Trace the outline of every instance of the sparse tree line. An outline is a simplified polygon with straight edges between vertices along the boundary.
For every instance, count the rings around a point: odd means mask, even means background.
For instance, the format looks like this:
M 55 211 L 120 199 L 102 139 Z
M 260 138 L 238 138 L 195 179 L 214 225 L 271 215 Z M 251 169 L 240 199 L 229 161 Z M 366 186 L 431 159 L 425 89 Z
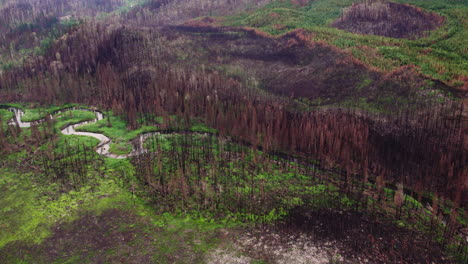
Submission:
M 119 0 L 93 0 L 77 1 L 55 0 L 21 0 L 19 1 L 13 1 L 6 4 L 0 8 L 0 26 L 1 32 L 5 29 L 9 29 L 11 30 L 24 23 L 32 23 L 37 19 L 41 17 L 53 17 L 60 18 L 60 17 L 68 14 L 78 16 L 93 16 L 99 12 L 105 12 L 110 11 L 123 4 L 123 1 Z
M 322 213 L 330 211 L 343 212 L 351 211 L 364 213 L 385 222 L 389 219 L 395 219 L 410 229 L 422 231 L 424 235 L 417 239 L 438 240 L 443 245 L 451 245 L 457 255 L 463 256 L 465 243 L 457 235 L 460 227 L 455 218 L 457 213 L 440 215 L 430 211 L 424 205 L 427 201 L 418 202 L 411 196 L 404 196 L 404 184 L 398 183 L 393 191 L 379 179 L 371 184 L 365 182 L 362 177 L 348 177 L 346 170 L 338 174 L 321 169 L 313 163 L 296 163 L 291 157 L 270 155 L 218 136 L 184 134 L 160 134 L 149 138 L 146 143 L 151 152 L 131 159 L 136 169 L 136 176 L 141 184 L 133 190 L 138 192 L 140 197 L 146 197 L 155 203 L 157 209 L 162 211 L 196 213 L 227 219 L 234 219 L 256 222 L 260 224 L 270 223 L 279 219 L 288 226 L 302 218 L 320 218 Z M 372 248 L 384 246 L 389 241 L 375 241 L 372 236 L 373 232 L 368 230 L 370 238 L 354 242 L 356 246 L 367 248 L 371 242 Z M 401 257 L 406 254 L 405 259 L 415 259 L 420 257 L 421 252 L 407 251 L 399 245 L 389 250 L 394 254 Z M 341 219 L 333 219 L 341 223 L 340 228 L 327 231 L 329 235 L 340 235 L 351 224 Z M 409 239 L 400 236 L 401 242 L 412 246 L 411 248 L 420 248 L 414 236 Z M 450 207 L 446 202 L 438 201 L 431 204 L 433 206 Z M 309 222 L 300 227 L 307 230 Z M 363 221 L 359 217 L 349 221 Z M 441 221 L 445 221 L 446 225 L 440 226 Z M 381 257 L 385 259 L 390 256 L 386 255 Z M 309 212 L 315 212 L 308 216 Z
M 82 144 L 71 143 L 66 140 L 63 142 L 58 141 L 56 137 L 58 132 L 53 119 L 46 115 L 45 121 L 38 124 L 32 124 L 30 128 L 30 133 L 25 134 L 22 129 L 14 124 L 11 124 L 6 127 L 0 127 L 0 157 L 2 160 L 1 166 L 15 166 L 20 170 L 33 171 L 39 175 L 45 175 L 50 182 L 59 182 L 67 188 L 79 188 L 83 186 L 92 179 L 91 174 L 99 172 L 102 165 L 102 158 L 97 155 L 93 148 Z M 21 151 L 22 149 L 31 155 L 20 162 L 17 160 L 11 160 L 5 159 L 4 164 L 2 159 L 10 154 Z M 4 121 L 0 117 L 0 122 Z

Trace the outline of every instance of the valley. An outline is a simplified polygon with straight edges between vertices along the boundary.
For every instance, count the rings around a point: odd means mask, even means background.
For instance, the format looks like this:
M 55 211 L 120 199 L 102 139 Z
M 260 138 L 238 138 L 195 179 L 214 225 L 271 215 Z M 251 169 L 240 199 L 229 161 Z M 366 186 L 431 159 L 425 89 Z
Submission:
M 0 235 L 0 263 L 412 263 L 463 263 L 468 259 L 467 194 L 468 187 L 467 26 L 468 5 L 460 0 L 366 0 L 362 1 L 344 0 L 219 0 L 124 0 L 5 0 L 0 2 Z

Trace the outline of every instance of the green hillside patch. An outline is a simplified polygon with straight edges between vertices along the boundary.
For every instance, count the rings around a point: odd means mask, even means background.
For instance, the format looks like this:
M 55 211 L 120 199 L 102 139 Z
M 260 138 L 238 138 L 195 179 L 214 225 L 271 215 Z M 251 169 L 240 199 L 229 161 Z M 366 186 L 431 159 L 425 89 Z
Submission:
M 464 79 L 468 74 L 466 39 L 468 39 L 468 25 L 465 19 L 468 15 L 468 8 L 462 0 L 446 1 L 442 2 L 435 0 L 424 1 L 420 0 L 399 0 L 395 2 L 410 4 L 445 18 L 443 26 L 433 31 L 426 37 L 415 40 L 398 39 L 369 35 L 363 35 L 355 34 L 336 29 L 331 26 L 333 22 L 340 18 L 343 9 L 352 5 L 353 1 L 340 1 L 318 0 L 312 1 L 307 5 L 302 7 L 293 4 L 289 1 L 276 1 L 253 12 L 248 12 L 225 18 L 223 24 L 229 26 L 244 26 L 256 28 L 274 35 L 279 35 L 298 28 L 302 28 L 313 32 L 313 41 L 324 41 L 345 50 L 349 50 L 354 57 L 373 67 L 386 71 L 391 71 L 403 65 L 416 65 L 421 73 L 429 77 L 446 82 L 454 87 L 464 86 Z
M 352 4 L 353 0 L 338 1 L 340 0 L 322 0 L 312 1 L 307 5 L 303 7 L 294 4 L 289 0 L 284 1 L 275 1 L 255 11 L 241 14 L 226 18 L 225 23 L 231 26 L 246 26 L 255 27 L 273 34 L 283 33 L 293 28 L 307 28 L 313 26 L 323 26 L 330 23 L 340 15 L 341 9 Z

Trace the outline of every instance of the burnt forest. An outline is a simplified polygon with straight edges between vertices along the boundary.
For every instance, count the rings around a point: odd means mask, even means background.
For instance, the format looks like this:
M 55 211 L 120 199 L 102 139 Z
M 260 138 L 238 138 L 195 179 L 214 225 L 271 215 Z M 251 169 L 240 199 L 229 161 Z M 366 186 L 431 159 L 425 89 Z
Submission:
M 464 0 L 0 0 L 0 263 L 102 263 L 315 264 L 468 264 L 468 56 L 468 3 Z

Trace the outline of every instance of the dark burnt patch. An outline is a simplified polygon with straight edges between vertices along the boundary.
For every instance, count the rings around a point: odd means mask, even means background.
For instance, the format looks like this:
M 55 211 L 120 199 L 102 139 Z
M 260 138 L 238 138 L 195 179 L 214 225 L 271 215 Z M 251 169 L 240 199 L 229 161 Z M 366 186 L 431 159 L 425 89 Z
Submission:
M 123 71 L 132 67 L 135 65 L 139 65 L 141 60 L 139 56 L 134 56 L 139 52 L 143 54 L 140 56 L 146 56 L 150 54 L 145 53 L 142 47 L 145 43 L 144 37 L 142 33 L 137 31 L 126 30 L 124 27 L 112 33 L 112 35 L 107 39 L 101 42 L 97 54 L 96 60 L 102 65 L 111 64 L 117 67 Z
M 140 231 L 126 228 L 125 230 L 120 229 L 125 225 L 133 224 L 137 218 L 131 213 L 113 209 L 105 212 L 98 216 L 88 214 L 66 226 L 58 226 L 54 228 L 54 235 L 50 238 L 46 240 L 45 245 L 47 245 L 47 258 L 51 260 L 59 259 L 66 254 L 74 255 L 79 254 L 85 259 L 89 256 L 89 252 L 99 253 L 93 256 L 94 262 L 101 262 L 106 261 L 100 257 L 99 252 L 103 252 L 115 248 L 119 248 L 119 250 L 124 250 L 124 247 L 132 242 L 137 234 L 141 235 Z M 135 256 L 143 261 L 145 260 L 145 256 Z
M 298 235 L 305 233 L 310 237 L 313 243 L 324 245 L 334 245 L 338 247 L 345 259 L 366 259 L 371 263 L 409 263 L 414 264 L 421 263 L 453 263 L 444 253 L 443 246 L 434 242 L 429 238 L 422 234 L 400 227 L 389 221 L 381 220 L 386 218 L 361 212 L 331 209 L 325 209 L 317 211 L 311 211 L 306 208 L 299 208 L 293 211 L 287 220 L 275 227 L 283 233 L 282 237 L 287 237 L 295 234 Z
M 148 67 L 156 61 L 165 63 L 161 67 L 165 65 L 177 65 L 190 70 L 202 67 L 209 71 L 224 72 L 239 81 L 254 80 L 256 87 L 276 95 L 298 98 L 306 98 L 304 105 L 311 106 L 322 106 L 336 104 L 356 104 L 362 101 L 377 111 L 393 111 L 403 107 L 423 106 L 432 100 L 427 91 L 442 88 L 432 82 L 426 82 L 424 77 L 405 68 L 392 74 L 386 74 L 374 69 L 370 68 L 347 52 L 315 39 L 313 33 L 305 30 L 296 30 L 277 38 L 254 29 L 226 27 L 184 25 L 139 29 L 130 26 L 116 29 L 96 45 L 97 49 L 86 56 L 62 56 L 62 63 L 65 71 L 78 71 L 86 74 L 111 65 L 114 71 L 120 76 L 122 83 L 131 87 L 147 86 L 156 76 L 150 72 L 136 72 Z M 81 45 L 87 41 L 70 37 L 59 44 L 64 47 L 59 54 L 67 54 L 69 46 Z M 47 53 L 47 60 L 55 60 L 56 51 Z
M 413 39 L 427 35 L 427 32 L 435 29 L 443 24 L 444 18 L 436 14 L 426 12 L 419 8 L 409 5 L 376 0 L 377 1 L 367 1 L 363 3 L 357 3 L 344 10 L 342 16 L 331 25 L 334 27 L 354 33 L 362 34 L 375 35 L 396 38 L 406 38 Z
M 0 258 L 0 262 L 5 263 L 11 263 L 8 261 L 21 259 L 27 262 L 42 263 L 53 263 L 72 258 L 84 263 L 151 263 L 151 256 L 148 249 L 152 246 L 151 240 L 139 226 L 140 219 L 131 212 L 114 209 L 110 209 L 98 216 L 91 214 L 86 214 L 77 220 L 67 224 L 59 224 L 53 228 L 51 237 L 47 238 L 44 242 L 38 245 L 31 245 L 20 242 L 10 243 L 0 251 L 0 255 L 5 259 Z M 140 241 L 142 237 L 147 239 Z
M 230 67 L 245 70 L 244 75 L 255 78 L 259 83 L 259 87 L 274 94 L 296 98 L 307 98 L 312 104 L 323 105 L 337 104 L 365 98 L 371 104 L 379 105 L 384 109 L 395 109 L 394 99 L 389 102 L 388 98 L 415 98 L 414 102 L 420 99 L 422 104 L 426 98 L 419 98 L 420 87 L 441 89 L 441 87 L 429 87 L 431 82 L 424 82 L 425 78 L 412 71 L 406 69 L 392 74 L 385 74 L 369 68 L 350 54 L 331 45 L 314 40 L 314 34 L 305 30 L 295 30 L 279 37 L 274 37 L 254 29 L 226 27 L 182 25 L 157 28 L 159 42 L 166 48 L 152 51 L 153 47 L 142 49 L 146 40 L 142 38 L 143 32 L 137 30 L 121 29 L 113 33 L 111 37 L 100 45 L 97 61 L 102 65 L 110 64 L 117 68 L 125 79 L 123 83 L 134 83 L 145 86 L 155 75 L 144 73 L 136 74 L 133 68 L 144 68 L 152 62 L 147 60 L 157 53 L 161 60 L 171 64 L 185 65 L 187 67 L 197 67 L 202 64 L 215 69 Z M 404 74 L 411 71 L 411 75 Z M 237 76 L 232 76 L 239 80 Z

